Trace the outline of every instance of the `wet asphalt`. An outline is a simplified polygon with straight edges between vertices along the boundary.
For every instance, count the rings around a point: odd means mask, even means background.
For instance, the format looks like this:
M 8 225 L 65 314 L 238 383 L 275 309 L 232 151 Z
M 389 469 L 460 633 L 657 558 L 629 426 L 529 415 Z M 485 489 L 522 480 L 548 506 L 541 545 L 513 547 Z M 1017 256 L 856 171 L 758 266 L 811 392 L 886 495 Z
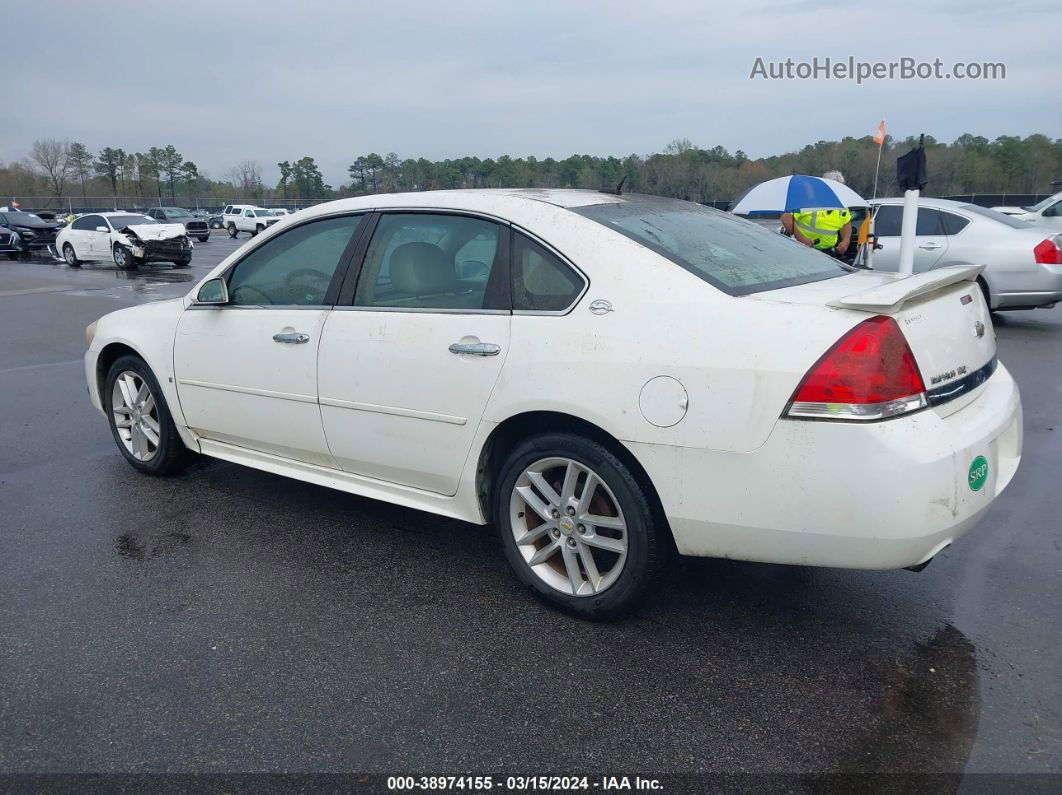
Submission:
M 0 265 L 0 772 L 233 772 L 242 771 L 426 773 L 925 772 L 973 773 L 1062 773 L 1062 488 L 1062 308 L 1002 315 L 996 322 L 1001 356 L 1021 386 L 1025 409 L 1025 454 L 1020 471 L 982 524 L 921 573 L 824 570 L 713 560 L 683 560 L 660 596 L 621 624 L 582 623 L 540 606 L 516 585 L 489 530 L 359 498 L 221 462 L 203 460 L 179 478 L 155 479 L 138 475 L 120 458 L 104 421 L 88 403 L 81 362 L 84 326 L 109 310 L 179 295 L 237 244 L 219 235 L 197 247 L 190 270 L 161 265 L 126 274 L 102 264 L 75 270 L 45 259 Z M 956 775 L 942 789 L 966 786 Z

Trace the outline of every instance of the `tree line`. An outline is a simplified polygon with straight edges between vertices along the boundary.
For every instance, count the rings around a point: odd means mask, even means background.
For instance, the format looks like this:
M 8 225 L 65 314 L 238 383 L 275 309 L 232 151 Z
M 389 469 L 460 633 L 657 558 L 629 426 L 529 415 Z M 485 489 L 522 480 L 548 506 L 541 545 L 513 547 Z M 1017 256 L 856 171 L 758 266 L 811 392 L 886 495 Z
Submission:
M 211 179 L 172 145 L 150 147 L 141 153 L 110 146 L 93 153 L 83 143 L 46 139 L 34 141 L 26 159 L 0 165 L 0 196 L 49 196 L 55 202 L 110 196 L 143 203 L 218 202 L 239 198 L 256 201 L 315 201 L 381 192 L 461 188 L 613 188 L 623 179 L 627 190 L 704 202 L 729 200 L 750 186 L 769 178 L 796 173 L 816 174 L 840 169 L 853 189 L 867 197 L 874 191 L 875 167 L 880 147 L 869 136 L 808 144 L 798 151 L 752 159 L 740 150 L 732 153 L 720 146 L 701 148 L 687 139 L 675 139 L 659 153 L 621 157 L 578 154 L 563 159 L 501 156 L 497 158 L 468 157 L 439 160 L 373 153 L 354 157 L 347 170 L 349 181 L 335 188 L 327 184 L 313 156 L 277 162 L 280 178 L 274 186 L 264 182 L 262 164 L 253 160 L 240 161 L 218 179 Z M 1062 179 L 1062 140 L 1041 135 L 985 137 L 966 134 L 947 144 L 926 135 L 930 195 L 981 193 L 1044 193 L 1052 191 L 1051 181 Z M 917 138 L 887 139 L 883 145 L 877 195 L 896 195 L 894 158 L 915 146 Z

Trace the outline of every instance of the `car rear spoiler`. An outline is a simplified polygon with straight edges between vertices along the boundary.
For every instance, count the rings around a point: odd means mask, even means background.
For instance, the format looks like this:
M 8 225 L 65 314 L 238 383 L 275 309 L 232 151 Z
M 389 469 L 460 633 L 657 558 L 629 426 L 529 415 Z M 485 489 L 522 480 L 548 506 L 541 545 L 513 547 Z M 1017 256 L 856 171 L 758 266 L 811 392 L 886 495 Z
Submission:
M 934 291 L 946 286 L 964 281 L 975 281 L 986 265 L 959 264 L 944 267 L 930 271 L 905 277 L 898 274 L 880 274 L 894 277 L 893 281 L 840 298 L 828 303 L 832 307 L 870 311 L 889 315 L 899 310 L 905 302 L 911 299 Z

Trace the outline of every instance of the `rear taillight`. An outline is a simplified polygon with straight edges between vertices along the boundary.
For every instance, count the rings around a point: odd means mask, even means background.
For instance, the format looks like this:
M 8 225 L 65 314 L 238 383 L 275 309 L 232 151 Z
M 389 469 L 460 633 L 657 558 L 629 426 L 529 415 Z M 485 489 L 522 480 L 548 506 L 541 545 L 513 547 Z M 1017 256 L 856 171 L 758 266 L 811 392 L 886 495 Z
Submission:
M 910 347 L 895 321 L 891 317 L 877 316 L 860 323 L 842 337 L 808 372 L 794 394 L 786 413 L 787 417 L 868 421 L 893 417 L 923 408 L 927 405 L 924 384 Z
M 1053 238 L 1044 240 L 1035 247 L 1033 251 L 1036 263 L 1041 264 L 1051 264 L 1062 265 L 1062 250 Z

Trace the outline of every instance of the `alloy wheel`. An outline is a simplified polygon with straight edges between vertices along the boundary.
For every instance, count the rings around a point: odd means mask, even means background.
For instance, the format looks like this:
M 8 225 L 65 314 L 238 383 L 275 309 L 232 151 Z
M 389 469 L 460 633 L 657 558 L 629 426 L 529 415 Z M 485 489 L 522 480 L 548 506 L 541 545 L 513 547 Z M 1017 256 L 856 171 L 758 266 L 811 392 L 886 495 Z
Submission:
M 535 462 L 524 470 L 516 481 L 510 499 L 510 527 L 520 553 L 532 572 L 550 587 L 568 595 L 589 596 L 601 593 L 615 583 L 622 571 L 627 558 L 628 544 L 627 525 L 617 499 L 603 479 L 589 467 L 571 458 L 553 457 Z
M 73 266 L 76 262 L 76 256 L 71 244 L 67 243 L 64 247 L 63 251 L 64 253 L 64 258 L 67 264 Z
M 140 461 L 149 461 L 156 455 L 160 441 L 161 428 L 159 420 L 157 405 L 149 387 L 143 376 L 131 370 L 125 370 L 115 380 L 112 392 L 112 411 L 113 421 L 119 437 L 130 455 Z

